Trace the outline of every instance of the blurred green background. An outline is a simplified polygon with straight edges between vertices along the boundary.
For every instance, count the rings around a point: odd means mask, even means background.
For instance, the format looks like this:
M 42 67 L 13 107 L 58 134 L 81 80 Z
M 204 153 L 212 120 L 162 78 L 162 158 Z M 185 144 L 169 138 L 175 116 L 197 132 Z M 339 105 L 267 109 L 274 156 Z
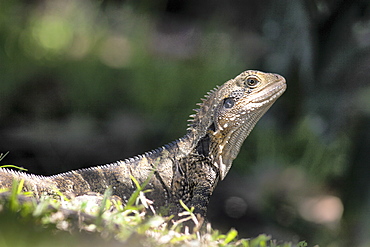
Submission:
M 32 173 L 48 175 L 79 168 L 108 163 L 148 151 L 184 135 L 188 117 L 206 92 L 247 69 L 255 69 L 282 74 L 287 80 L 288 90 L 262 119 L 245 143 L 228 176 L 218 186 L 211 200 L 208 217 L 213 226 L 225 232 L 232 227 L 237 229 L 241 237 L 252 237 L 262 233 L 271 234 L 273 238 L 290 241 L 307 240 L 310 245 L 331 246 L 370 246 L 370 83 L 370 1 L 310 0 L 281 1 L 261 0 L 234 0 L 204 1 L 186 0 L 87 1 L 69 0 L 27 1 L 13 0 L 0 2 L 0 153 L 10 152 L 0 164 L 14 164 L 28 169 Z

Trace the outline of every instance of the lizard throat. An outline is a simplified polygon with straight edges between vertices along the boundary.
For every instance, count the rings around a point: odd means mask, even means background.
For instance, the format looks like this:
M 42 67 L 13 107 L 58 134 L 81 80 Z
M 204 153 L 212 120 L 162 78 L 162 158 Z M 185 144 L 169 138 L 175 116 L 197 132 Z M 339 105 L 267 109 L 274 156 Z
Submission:
M 250 133 L 258 121 L 264 114 L 268 109 L 268 107 L 258 112 L 254 112 L 247 117 L 247 121 L 235 128 L 231 130 L 221 139 L 220 136 L 217 132 L 212 136 L 211 151 L 210 150 L 212 160 L 214 165 L 218 168 L 221 180 L 223 180 L 226 176 L 231 167 L 233 161 L 237 156 L 243 143 Z

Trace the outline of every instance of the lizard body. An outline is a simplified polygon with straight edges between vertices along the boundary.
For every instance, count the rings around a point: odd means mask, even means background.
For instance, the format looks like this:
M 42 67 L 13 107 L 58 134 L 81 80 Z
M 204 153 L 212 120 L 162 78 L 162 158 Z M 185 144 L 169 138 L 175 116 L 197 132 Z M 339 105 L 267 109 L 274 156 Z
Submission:
M 257 122 L 286 89 L 285 79 L 280 75 L 248 70 L 209 92 L 202 101 L 189 123 L 186 135 L 171 143 L 149 152 L 121 161 L 105 165 L 84 169 L 76 170 L 52 176 L 41 176 L 0 168 L 0 188 L 11 188 L 14 179 L 24 181 L 23 191 L 33 191 L 36 199 L 45 194 L 55 194 L 56 189 L 65 194 L 84 195 L 93 192 L 103 194 L 107 188 L 112 188 L 112 194 L 120 197 L 125 204 L 136 187 L 130 176 L 132 176 L 141 184 L 147 181 L 146 189 L 151 189 L 145 194 L 148 199 L 153 200 L 156 209 L 167 207 L 167 215 L 184 211 L 179 202 L 180 198 L 189 207 L 195 207 L 195 213 L 201 217 L 205 217 L 209 200 L 215 187 L 220 179 L 224 179 L 239 151 L 242 144 Z

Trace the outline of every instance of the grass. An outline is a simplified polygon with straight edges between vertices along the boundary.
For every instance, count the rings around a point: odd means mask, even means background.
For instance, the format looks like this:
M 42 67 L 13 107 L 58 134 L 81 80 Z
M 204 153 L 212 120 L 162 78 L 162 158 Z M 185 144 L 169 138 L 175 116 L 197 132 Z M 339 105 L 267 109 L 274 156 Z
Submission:
M 251 239 L 238 239 L 238 232 L 234 229 L 230 229 L 225 235 L 214 229 L 209 224 L 203 225 L 200 231 L 193 233 L 183 224 L 191 222 L 198 228 L 199 224 L 193 212 L 194 208 L 188 208 L 183 202 L 184 211 L 176 217 L 164 217 L 157 214 L 153 207 L 153 202 L 145 197 L 145 191 L 134 178 L 132 178 L 137 186 L 136 192 L 132 195 L 127 205 L 122 205 L 119 200 L 115 200 L 111 195 L 109 188 L 104 195 L 97 195 L 78 197 L 69 199 L 60 193 L 59 198 L 44 196 L 38 201 L 29 193 L 22 192 L 23 181 L 15 182 L 10 191 L 3 190 L 0 194 L 0 246 L 70 246 L 100 246 L 108 244 L 112 246 L 232 246 L 255 247 L 303 247 L 308 245 L 304 241 L 297 244 L 287 243 L 280 243 L 263 234 Z

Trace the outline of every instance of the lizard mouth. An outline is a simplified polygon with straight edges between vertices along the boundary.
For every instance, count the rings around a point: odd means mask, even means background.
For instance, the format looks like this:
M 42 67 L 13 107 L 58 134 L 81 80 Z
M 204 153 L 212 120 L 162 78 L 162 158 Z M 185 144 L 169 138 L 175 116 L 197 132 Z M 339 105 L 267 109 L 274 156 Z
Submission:
M 282 76 L 278 75 L 275 76 L 279 76 L 279 80 L 274 83 L 260 89 L 260 91 L 252 98 L 251 103 L 258 104 L 265 104 L 272 103 L 284 93 L 286 89 L 286 80 Z

